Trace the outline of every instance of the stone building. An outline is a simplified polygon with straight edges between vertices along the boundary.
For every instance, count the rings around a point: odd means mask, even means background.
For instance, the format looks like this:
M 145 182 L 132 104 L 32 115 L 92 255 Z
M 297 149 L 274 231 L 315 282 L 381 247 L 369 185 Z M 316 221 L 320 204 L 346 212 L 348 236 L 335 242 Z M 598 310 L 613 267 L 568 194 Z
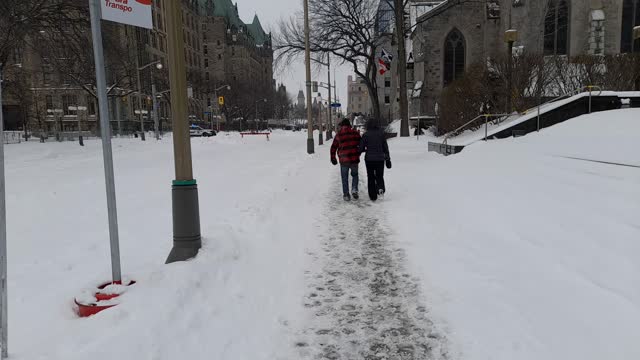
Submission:
M 640 25 L 640 0 L 491 0 L 468 2 L 447 0 L 416 19 L 416 28 L 412 35 L 415 62 L 414 73 L 415 82 L 421 84 L 420 95 L 411 102 L 411 113 L 423 115 L 433 115 L 435 103 L 443 88 L 462 75 L 471 64 L 480 63 L 488 58 L 508 53 L 508 45 L 504 42 L 506 30 L 516 29 L 519 34 L 514 46 L 517 50 L 553 56 L 571 57 L 584 54 L 612 54 L 631 52 L 633 25 Z M 640 51 L 640 45 L 636 41 L 635 51 Z
M 348 78 L 348 101 L 347 112 L 349 115 L 358 114 L 367 115 L 371 115 L 372 108 L 367 87 L 361 79 L 354 80 L 354 77 L 350 75 Z
M 237 7 L 228 0 L 182 0 L 182 11 L 184 52 L 189 90 L 189 115 L 192 122 L 207 121 L 207 115 L 217 103 L 215 90 L 222 85 L 231 85 L 236 89 L 264 97 L 270 96 L 274 90 L 273 69 L 273 52 L 271 48 L 271 36 L 264 31 L 257 16 L 247 25 L 239 19 Z M 122 131 L 136 131 L 140 129 L 139 118 L 142 114 L 146 130 L 154 129 L 151 115 L 151 85 L 154 84 L 159 95 L 159 118 L 166 126 L 170 124 L 169 88 L 167 66 L 166 0 L 155 0 L 152 7 L 153 23 L 152 30 L 105 22 L 102 31 L 112 31 L 121 43 L 122 54 L 104 54 L 127 64 L 116 74 L 107 72 L 108 83 L 115 83 L 114 79 L 126 71 L 128 80 L 118 82 L 109 97 L 112 128 L 122 127 Z M 97 105 L 95 99 L 80 82 L 54 66 L 48 53 L 25 46 L 16 62 L 21 64 L 30 100 L 27 105 L 14 101 L 4 110 L 11 110 L 11 124 L 25 122 L 12 114 L 28 119 L 28 128 L 34 130 L 41 129 L 50 133 L 61 131 L 77 131 L 80 117 L 82 129 L 92 131 L 97 128 Z M 137 73 L 136 69 L 157 61 L 165 65 L 160 71 L 154 66 L 148 66 Z M 142 103 L 138 102 L 137 75 L 140 79 Z M 86 111 L 69 110 L 69 106 L 87 107 Z M 91 52 L 90 45 L 86 54 Z
M 233 3 L 229 0 L 205 0 L 207 19 L 202 30 L 202 37 L 204 41 L 205 65 L 205 76 L 212 90 L 225 85 L 230 85 L 232 89 L 229 98 L 229 106 L 248 106 L 263 98 L 276 89 L 273 77 L 273 55 L 271 35 L 265 32 L 257 15 L 253 19 L 251 23 L 246 23 L 241 20 L 238 13 L 238 5 Z

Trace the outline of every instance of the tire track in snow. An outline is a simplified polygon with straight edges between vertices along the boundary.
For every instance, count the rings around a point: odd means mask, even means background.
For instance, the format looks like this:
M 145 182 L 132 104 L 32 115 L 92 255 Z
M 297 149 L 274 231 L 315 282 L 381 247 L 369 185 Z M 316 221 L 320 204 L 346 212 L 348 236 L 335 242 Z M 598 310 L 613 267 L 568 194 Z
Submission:
M 384 205 L 380 203 L 371 204 L 367 198 L 347 204 L 337 197 L 329 200 L 325 216 L 319 222 L 319 227 L 330 229 L 324 236 L 321 254 L 314 254 L 314 259 L 319 267 L 319 272 L 306 272 L 309 290 L 304 303 L 309 313 L 309 326 L 302 331 L 298 341 L 294 344 L 300 359 L 363 359 L 367 360 L 382 359 L 449 359 L 446 349 L 446 339 L 438 333 L 429 319 L 427 309 L 420 304 L 420 293 L 417 280 L 404 270 L 405 255 L 402 249 L 394 248 L 388 239 L 389 229 L 385 222 Z

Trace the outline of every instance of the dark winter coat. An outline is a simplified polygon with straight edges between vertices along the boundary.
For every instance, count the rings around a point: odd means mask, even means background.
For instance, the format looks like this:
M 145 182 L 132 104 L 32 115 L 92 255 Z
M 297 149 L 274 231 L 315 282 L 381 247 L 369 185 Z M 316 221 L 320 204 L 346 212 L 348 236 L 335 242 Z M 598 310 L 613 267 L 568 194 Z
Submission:
M 360 157 L 359 146 L 361 138 L 360 133 L 356 130 L 349 126 L 342 126 L 333 141 L 330 152 L 332 161 L 336 159 L 336 152 L 338 156 L 341 165 L 358 164 L 360 161 Z
M 384 131 L 374 124 L 370 123 L 367 126 L 367 130 L 362 137 L 359 147 L 360 153 L 365 152 L 365 161 L 383 161 L 390 160 L 389 148 L 387 142 Z

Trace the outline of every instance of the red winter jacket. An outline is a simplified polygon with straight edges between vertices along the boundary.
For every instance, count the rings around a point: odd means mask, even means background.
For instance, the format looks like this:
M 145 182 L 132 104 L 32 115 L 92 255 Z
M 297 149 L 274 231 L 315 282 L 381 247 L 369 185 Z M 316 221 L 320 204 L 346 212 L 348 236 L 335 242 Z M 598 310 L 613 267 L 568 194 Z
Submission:
M 336 159 L 336 151 L 339 158 L 339 162 L 344 165 L 353 164 L 358 164 L 360 161 L 360 157 L 359 144 L 361 139 L 360 132 L 348 126 L 342 126 L 340 130 L 335 137 L 331 147 L 331 160 Z

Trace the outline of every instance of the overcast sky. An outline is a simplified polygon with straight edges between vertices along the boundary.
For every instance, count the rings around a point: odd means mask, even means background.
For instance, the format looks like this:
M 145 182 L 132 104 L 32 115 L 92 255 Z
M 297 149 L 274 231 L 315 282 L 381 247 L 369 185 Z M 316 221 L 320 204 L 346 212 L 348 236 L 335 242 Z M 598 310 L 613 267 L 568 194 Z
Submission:
M 297 12 L 302 10 L 302 0 L 232 0 L 237 3 L 240 16 L 243 21 L 248 23 L 252 21 L 253 17 L 257 14 L 266 32 L 272 31 L 274 36 L 277 32 L 279 19 L 288 18 Z M 303 90 L 306 96 L 305 83 L 305 79 L 304 56 L 301 56 L 290 68 L 286 69 L 275 68 L 274 76 L 277 82 L 285 84 L 289 93 L 294 99 L 295 102 L 299 90 Z M 342 110 L 346 112 L 347 100 L 347 77 L 350 73 L 347 66 L 337 67 L 336 75 L 337 91 L 342 104 Z M 321 81 L 326 83 L 327 79 L 327 75 L 326 68 L 322 68 L 312 67 L 312 77 L 314 81 Z M 322 96 L 326 99 L 326 89 L 321 89 Z M 332 71 L 332 82 L 333 80 L 333 69 Z

